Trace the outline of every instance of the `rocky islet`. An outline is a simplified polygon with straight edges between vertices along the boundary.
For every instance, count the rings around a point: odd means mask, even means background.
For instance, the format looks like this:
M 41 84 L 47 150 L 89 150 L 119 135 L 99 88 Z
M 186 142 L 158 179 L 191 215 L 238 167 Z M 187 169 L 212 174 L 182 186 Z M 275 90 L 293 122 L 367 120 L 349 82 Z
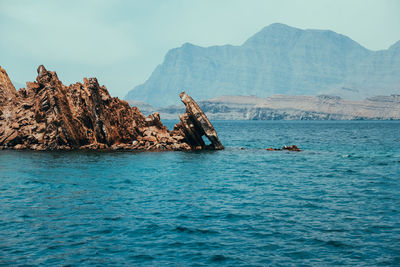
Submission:
M 130 107 L 126 101 L 110 96 L 105 86 L 100 86 L 96 78 L 84 78 L 83 83 L 79 82 L 66 86 L 59 80 L 56 72 L 46 70 L 44 66 L 40 65 L 37 70 L 38 74 L 35 82 L 27 82 L 26 88 L 16 90 L 4 69 L 0 67 L 0 149 L 59 150 L 85 149 L 128 150 L 148 150 L 152 151 L 171 150 L 192 150 L 213 149 L 218 150 L 224 148 L 220 141 L 216 132 L 206 116 L 192 98 L 183 91 L 180 96 L 186 107 L 186 113 L 180 116 L 180 121 L 172 131 L 162 124 L 159 113 L 155 113 L 145 117 L 137 107 Z M 210 143 L 206 146 L 203 136 L 209 139 Z

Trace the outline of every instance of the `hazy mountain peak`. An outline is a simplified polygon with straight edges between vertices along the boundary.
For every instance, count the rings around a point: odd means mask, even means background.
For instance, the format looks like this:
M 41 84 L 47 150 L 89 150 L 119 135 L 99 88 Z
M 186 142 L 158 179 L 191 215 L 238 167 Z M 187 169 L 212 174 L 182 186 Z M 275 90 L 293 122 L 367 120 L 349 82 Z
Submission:
M 316 43 L 318 45 L 326 45 L 326 43 L 335 43 L 339 46 L 349 46 L 347 47 L 355 46 L 365 48 L 350 38 L 344 35 L 335 32 L 330 30 L 326 30 L 308 29 L 304 30 L 292 27 L 284 24 L 279 23 L 275 23 L 265 27 L 260 31 L 248 39 L 244 44 L 244 46 L 255 46 L 278 45 L 282 47 L 291 48 L 299 42 L 306 42 L 310 44 Z
M 399 50 L 400 48 L 400 40 L 398 41 L 389 47 L 389 50 Z
M 389 50 L 370 51 L 348 37 L 329 30 L 302 30 L 279 23 L 275 23 L 266 27 L 251 37 L 241 46 L 226 45 L 222 46 L 201 47 L 190 43 L 185 43 L 181 47 L 172 49 L 167 54 L 163 63 L 155 69 L 149 79 L 129 92 L 126 98 L 138 101 L 142 101 L 159 106 L 164 106 L 177 104 L 179 100 L 175 96 L 184 89 L 196 99 L 201 100 L 226 95 L 255 95 L 259 97 L 267 97 L 275 94 L 298 95 L 335 95 L 352 99 L 361 99 L 379 94 L 386 95 L 400 92 L 400 41 L 391 46 Z M 164 95 L 156 99 L 155 95 Z
M 181 46 L 181 48 L 186 49 L 190 49 L 195 47 L 199 47 L 189 42 L 187 42 L 185 43 Z
M 262 30 L 255 34 L 255 35 L 262 34 L 277 32 L 281 32 L 285 31 L 287 32 L 292 31 L 296 31 L 300 30 L 300 29 L 281 23 L 274 23 L 264 27 Z
M 291 36 L 291 37 L 295 37 L 299 35 L 303 30 L 298 29 L 284 24 L 279 23 L 275 23 L 265 27 L 257 33 L 248 39 L 243 45 L 245 46 L 258 45 L 262 45 L 269 42 L 277 41 L 286 40 Z

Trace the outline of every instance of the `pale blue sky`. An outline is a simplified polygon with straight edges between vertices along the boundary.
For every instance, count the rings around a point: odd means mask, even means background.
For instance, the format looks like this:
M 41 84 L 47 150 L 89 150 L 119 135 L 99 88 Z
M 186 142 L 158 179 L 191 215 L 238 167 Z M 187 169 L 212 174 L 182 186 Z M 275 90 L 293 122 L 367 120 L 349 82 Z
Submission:
M 101 84 L 106 85 L 112 95 L 122 97 L 135 86 L 145 81 L 157 65 L 161 64 L 166 53 L 171 48 L 178 47 L 187 42 L 202 46 L 220 45 L 227 44 L 240 45 L 249 37 L 268 25 L 277 22 L 304 29 L 329 29 L 348 36 L 367 48 L 373 50 L 386 49 L 400 39 L 400 0 L 291 0 L 268 1 L 264 0 L 209 0 L 107 1 L 95 0 L 91 1 L 75 0 L 62 1 L 46 0 L 25 1 L 13 0 L 0 0 L 0 65 L 5 68 L 12 79 L 19 82 L 31 81 L 35 79 L 37 65 L 44 64 L 48 69 L 56 70 L 61 80 L 66 84 L 82 80 L 84 76 L 97 77 Z

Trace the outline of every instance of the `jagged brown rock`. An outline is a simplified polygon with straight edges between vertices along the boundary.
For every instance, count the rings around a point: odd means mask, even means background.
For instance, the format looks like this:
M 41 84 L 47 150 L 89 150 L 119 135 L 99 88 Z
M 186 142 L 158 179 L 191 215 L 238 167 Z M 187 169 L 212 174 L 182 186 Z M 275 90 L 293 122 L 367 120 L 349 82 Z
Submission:
M 38 69 L 38 75 L 35 82 L 27 82 L 27 86 L 17 91 L 12 84 L 5 70 L 0 67 L 0 148 L 15 149 L 50 150 L 91 149 L 161 150 L 223 149 L 216 134 L 204 113 L 200 110 L 189 108 L 190 112 L 182 115 L 191 119 L 194 124 L 200 126 L 193 130 L 198 132 L 190 133 L 178 130 L 170 131 L 162 124 L 159 114 L 155 113 L 146 117 L 135 107 L 130 107 L 128 103 L 115 97 L 111 97 L 105 86 L 100 86 L 96 78 L 85 78 L 83 83 L 76 83 L 67 87 L 61 83 L 55 72 L 48 71 L 42 64 Z M 201 137 L 204 133 L 213 141 L 211 146 L 200 146 L 192 141 L 192 136 Z M 184 105 L 197 105 L 194 101 Z M 205 119 L 208 124 L 204 124 Z
M 292 146 L 284 146 L 283 145 L 282 150 L 297 151 L 301 151 L 302 150 L 295 145 L 290 145 Z
M 206 116 L 195 101 L 186 93 L 182 92 L 180 95 L 182 101 L 186 107 L 186 113 L 180 116 L 180 123 L 176 124 L 174 128 L 174 132 L 182 136 L 186 136 L 186 140 L 193 148 L 198 149 L 222 149 L 224 148 L 220 141 L 216 132 L 212 125 Z M 209 139 L 210 143 L 207 146 L 202 137 L 205 136 Z

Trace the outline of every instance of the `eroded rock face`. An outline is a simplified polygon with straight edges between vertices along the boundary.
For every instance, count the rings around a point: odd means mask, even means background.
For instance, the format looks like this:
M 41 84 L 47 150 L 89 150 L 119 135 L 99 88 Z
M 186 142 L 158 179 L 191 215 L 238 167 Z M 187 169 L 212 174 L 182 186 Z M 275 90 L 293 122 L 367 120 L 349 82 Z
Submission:
M 180 116 L 180 123 L 176 124 L 173 132 L 186 137 L 186 142 L 191 145 L 192 148 L 197 149 L 215 149 L 219 150 L 224 148 L 220 141 L 216 132 L 212 125 L 206 116 L 195 101 L 186 93 L 182 92 L 180 95 L 182 101 L 186 107 L 186 113 Z M 207 145 L 203 139 L 204 135 L 211 143 Z
M 129 106 L 127 102 L 110 96 L 105 86 L 100 86 L 96 78 L 85 78 L 83 83 L 76 83 L 67 87 L 61 83 L 55 72 L 47 71 L 45 67 L 41 65 L 38 69 L 38 75 L 35 82 L 28 82 L 26 87 L 16 91 L 5 70 L 0 67 L 0 147 L 14 149 L 53 150 L 86 149 L 116 149 L 139 150 L 175 150 L 212 149 L 221 149 L 222 146 L 198 146 L 192 142 L 187 132 L 178 130 L 170 131 L 162 124 L 158 112 L 145 117 L 138 108 Z M 196 128 L 196 137 L 209 132 L 209 128 Z M 192 113 L 182 115 L 193 118 Z M 204 121 L 202 116 L 198 115 L 199 121 Z M 193 121 L 197 125 L 197 118 Z M 200 109 L 201 114 L 206 118 L 204 114 Z

